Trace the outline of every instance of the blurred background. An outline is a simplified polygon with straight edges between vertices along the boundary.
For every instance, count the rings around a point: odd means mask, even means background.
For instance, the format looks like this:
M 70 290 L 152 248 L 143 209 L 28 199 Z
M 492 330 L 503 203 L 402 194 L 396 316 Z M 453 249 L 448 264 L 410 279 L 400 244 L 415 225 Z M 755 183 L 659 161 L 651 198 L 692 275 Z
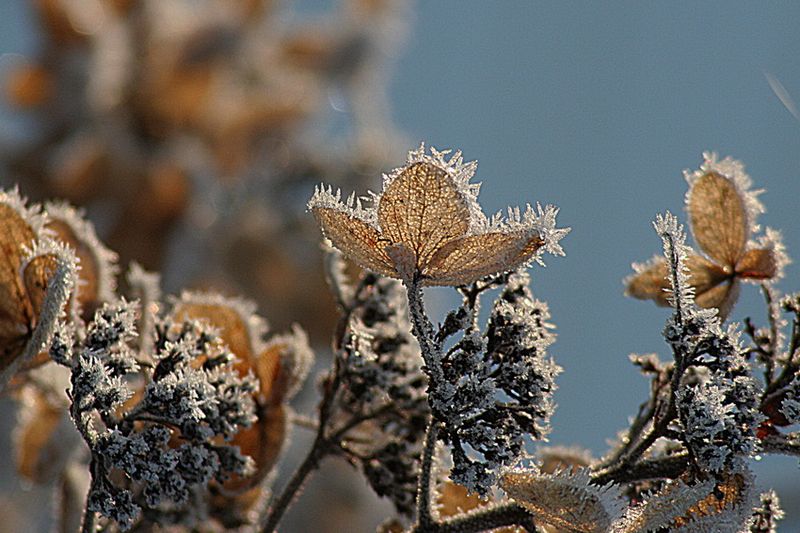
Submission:
M 649 259 L 661 246 L 649 222 L 666 209 L 683 216 L 684 168 L 697 168 L 706 149 L 743 160 L 768 211 L 759 222 L 783 231 L 789 255 L 799 258 L 800 122 L 794 101 L 800 101 L 800 5 L 795 2 L 545 3 L 440 1 L 409 3 L 398 0 L 299 1 L 7 0 L 0 4 L 0 69 L 5 97 L 0 109 L 0 161 L 3 185 L 19 181 L 22 192 L 36 199 L 62 197 L 85 207 L 106 243 L 120 253 L 123 266 L 132 258 L 163 273 L 165 288 L 215 287 L 252 297 L 277 330 L 297 320 L 325 347 L 333 315 L 318 268 L 317 234 L 303 208 L 316 183 L 323 181 L 359 191 L 380 186 L 379 174 L 403 163 L 405 151 L 423 140 L 437 148 L 459 147 L 468 159 L 478 159 L 484 211 L 537 201 L 560 206 L 560 225 L 574 228 L 563 242 L 567 257 L 546 259 L 547 268 L 533 267 L 535 295 L 549 302 L 560 337 L 552 352 L 562 367 L 551 443 L 586 446 L 598 456 L 647 396 L 648 385 L 627 360 L 631 352 L 669 354 L 660 334 L 668 311 L 623 297 L 621 279 L 630 272 L 630 262 Z M 373 504 L 349 504 L 366 490 L 337 481 L 349 467 L 334 465 L 310 482 L 306 510 L 294 509 L 292 531 L 312 526 L 306 511 L 337 487 L 343 517 L 325 522 L 331 532 L 354 526 L 349 517 Z M 800 484 L 796 459 L 767 457 L 755 464 L 761 485 L 778 490 L 788 514 L 783 530 L 800 528 Z M 745 286 L 731 319 L 766 320 L 757 286 Z M 431 311 L 441 314 L 455 301 L 447 290 L 431 290 Z M 792 263 L 779 287 L 788 292 L 800 290 L 799 266 Z M 3 491 L 19 491 L 16 481 L 6 481 Z M 358 525 L 367 531 L 376 521 L 369 517 Z

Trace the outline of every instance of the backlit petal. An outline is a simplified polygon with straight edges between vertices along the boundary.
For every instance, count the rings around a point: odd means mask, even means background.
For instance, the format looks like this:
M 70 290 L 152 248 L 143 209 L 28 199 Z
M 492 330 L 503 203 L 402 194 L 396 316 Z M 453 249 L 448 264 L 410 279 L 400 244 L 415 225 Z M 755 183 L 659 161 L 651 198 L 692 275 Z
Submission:
M 397 278 L 398 275 L 384 249 L 387 243 L 373 226 L 341 210 L 329 207 L 312 207 L 311 210 L 321 227 L 324 235 L 347 257 L 363 267 L 383 275 Z
M 403 169 L 386 187 L 378 202 L 378 221 L 382 235 L 394 244 L 403 244 L 413 252 L 417 258 L 417 268 L 421 271 L 423 267 L 438 250 L 449 241 L 463 236 L 468 232 L 470 225 L 470 206 L 463 193 L 446 170 L 429 162 L 416 162 Z
M 693 235 L 698 246 L 711 258 L 723 265 L 733 267 L 743 255 L 750 230 L 745 202 L 735 184 L 727 178 L 715 172 L 710 172 L 701 176 L 692 183 L 687 195 L 687 208 L 690 218 Z
M 515 270 L 529 261 L 544 242 L 537 232 L 524 230 L 513 232 L 495 232 L 458 238 L 445 244 L 432 256 L 430 262 L 422 267 L 423 283 L 427 285 L 466 285 L 486 276 L 500 272 Z

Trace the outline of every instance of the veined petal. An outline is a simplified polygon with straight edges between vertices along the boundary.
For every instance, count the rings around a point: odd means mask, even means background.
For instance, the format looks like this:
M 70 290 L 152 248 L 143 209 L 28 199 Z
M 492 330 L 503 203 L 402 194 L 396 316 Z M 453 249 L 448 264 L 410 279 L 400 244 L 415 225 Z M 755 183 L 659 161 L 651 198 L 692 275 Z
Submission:
M 424 161 L 413 163 L 401 170 L 397 176 L 387 183 L 383 194 L 379 197 L 377 206 L 378 222 L 382 235 L 394 244 L 402 244 L 413 252 L 417 259 L 417 268 L 420 272 L 435 253 L 449 241 L 466 235 L 470 228 L 471 215 L 469 202 L 445 168 L 440 167 L 430 162 Z
M 738 299 L 740 290 L 740 282 L 735 278 L 731 278 L 726 282 L 712 287 L 702 292 L 697 292 L 695 299 L 695 303 L 702 308 L 718 308 L 720 318 L 724 320 L 729 314 Z
M 370 224 L 342 210 L 330 207 L 312 206 L 311 210 L 321 227 L 324 235 L 347 257 L 363 267 L 389 277 L 399 277 L 384 249 L 387 243 L 386 239 Z
M 462 237 L 448 242 L 433 254 L 429 262 L 422 267 L 423 284 L 431 286 L 438 285 L 467 285 L 485 276 L 504 271 L 515 270 L 532 259 L 545 242 L 538 232 L 529 230 L 507 232 L 493 232 Z
M 687 194 L 687 208 L 690 218 L 693 236 L 699 247 L 711 258 L 723 265 L 733 267 L 744 253 L 750 230 L 745 200 L 736 186 L 730 179 L 716 172 L 708 172 L 693 181 Z

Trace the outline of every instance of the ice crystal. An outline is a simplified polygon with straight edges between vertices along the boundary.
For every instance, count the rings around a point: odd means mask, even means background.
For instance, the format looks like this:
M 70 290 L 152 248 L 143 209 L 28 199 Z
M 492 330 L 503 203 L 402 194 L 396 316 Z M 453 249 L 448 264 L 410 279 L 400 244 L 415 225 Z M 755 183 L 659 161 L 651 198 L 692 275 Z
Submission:
M 512 270 L 540 259 L 543 251 L 563 256 L 559 241 L 570 230 L 555 228 L 557 209 L 553 206 L 510 210 L 507 220 L 498 215 L 488 220 L 477 203 L 478 185 L 468 183 L 476 168 L 476 162 L 464 163 L 460 151 L 445 160 L 446 151 L 432 150 L 428 156 L 423 145 L 409 153 L 407 164 L 384 176 L 382 193 L 370 196 L 374 206 L 364 207 L 361 199 L 351 195 L 346 201 L 342 201 L 340 192 L 324 186 L 317 188 L 308 205 L 328 238 L 348 257 L 360 265 L 377 273 L 409 282 L 417 279 L 424 285 L 465 285 L 488 275 Z
M 751 520 L 749 528 L 750 533 L 777 533 L 777 523 L 784 518 L 784 511 L 782 510 L 778 496 L 772 489 L 760 495 L 759 504 L 754 510 Z

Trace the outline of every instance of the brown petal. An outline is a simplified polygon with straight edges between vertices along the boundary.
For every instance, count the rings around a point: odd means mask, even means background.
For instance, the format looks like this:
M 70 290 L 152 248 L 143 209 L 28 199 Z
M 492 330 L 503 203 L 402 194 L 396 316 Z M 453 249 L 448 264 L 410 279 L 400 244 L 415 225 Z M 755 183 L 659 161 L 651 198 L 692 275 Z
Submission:
M 360 266 L 376 272 L 383 275 L 398 278 L 397 274 L 384 250 L 387 242 L 375 228 L 365 222 L 342 211 L 326 207 L 313 207 L 312 212 L 320 225 L 325 236 L 331 240 L 336 248 L 342 251 L 344 255 Z
M 738 299 L 740 287 L 739 281 L 735 279 L 730 279 L 726 282 L 702 292 L 698 291 L 695 297 L 695 301 L 697 305 L 703 308 L 709 308 L 716 307 L 719 311 L 719 316 L 724 320 L 729 314 Z
M 28 335 L 33 328 L 34 314 L 22 279 L 19 274 L 23 256 L 23 247 L 32 245 L 36 237 L 35 232 L 14 207 L 0 202 L 0 371 L 23 351 Z
M 431 163 L 425 162 L 417 162 L 406 167 L 386 188 L 378 202 L 378 219 L 381 232 L 392 244 L 402 244 L 413 251 L 417 258 L 417 268 L 421 271 L 435 253 L 450 240 L 464 236 L 468 232 L 470 221 L 470 212 L 468 202 L 445 170 Z
M 234 366 L 240 374 L 245 375 L 252 365 L 254 354 L 254 340 L 250 338 L 250 331 L 245 317 L 232 306 L 194 301 L 189 297 L 177 302 L 173 310 L 174 319 L 179 322 L 186 320 L 204 320 L 219 330 L 219 336 L 231 352 L 236 355 L 239 360 Z
M 770 279 L 776 276 L 778 269 L 776 259 L 773 250 L 769 249 L 753 249 L 746 252 L 736 265 L 736 275 L 742 278 L 763 280 Z
M 539 234 L 526 231 L 503 233 L 497 232 L 468 236 L 449 241 L 436 251 L 422 270 L 425 285 L 466 285 L 485 276 L 500 272 L 514 270 L 527 262 L 544 243 Z
M 98 241 L 93 226 L 72 208 L 66 205 L 48 204 L 46 209 L 50 218 L 45 226 L 55 233 L 57 239 L 73 249 L 79 261 L 78 277 L 80 281 L 77 288 L 77 298 L 83 318 L 88 320 L 103 301 L 113 296 L 116 255 Z
M 695 289 L 695 301 L 701 307 L 715 307 L 725 299 L 715 289 L 722 283 L 732 277 L 720 267 L 697 254 L 689 254 L 685 262 L 689 276 L 689 282 Z M 666 261 L 663 257 L 659 257 L 626 280 L 626 295 L 639 299 L 651 299 L 661 306 L 670 306 L 669 300 L 671 287 L 668 277 L 669 269 Z M 709 296 L 703 296 L 710 291 Z
M 743 254 L 749 233 L 747 214 L 744 202 L 732 181 L 712 171 L 697 179 L 692 185 L 687 195 L 687 209 L 690 216 L 692 230 L 694 238 L 699 247 L 711 258 L 723 265 L 733 267 Z

